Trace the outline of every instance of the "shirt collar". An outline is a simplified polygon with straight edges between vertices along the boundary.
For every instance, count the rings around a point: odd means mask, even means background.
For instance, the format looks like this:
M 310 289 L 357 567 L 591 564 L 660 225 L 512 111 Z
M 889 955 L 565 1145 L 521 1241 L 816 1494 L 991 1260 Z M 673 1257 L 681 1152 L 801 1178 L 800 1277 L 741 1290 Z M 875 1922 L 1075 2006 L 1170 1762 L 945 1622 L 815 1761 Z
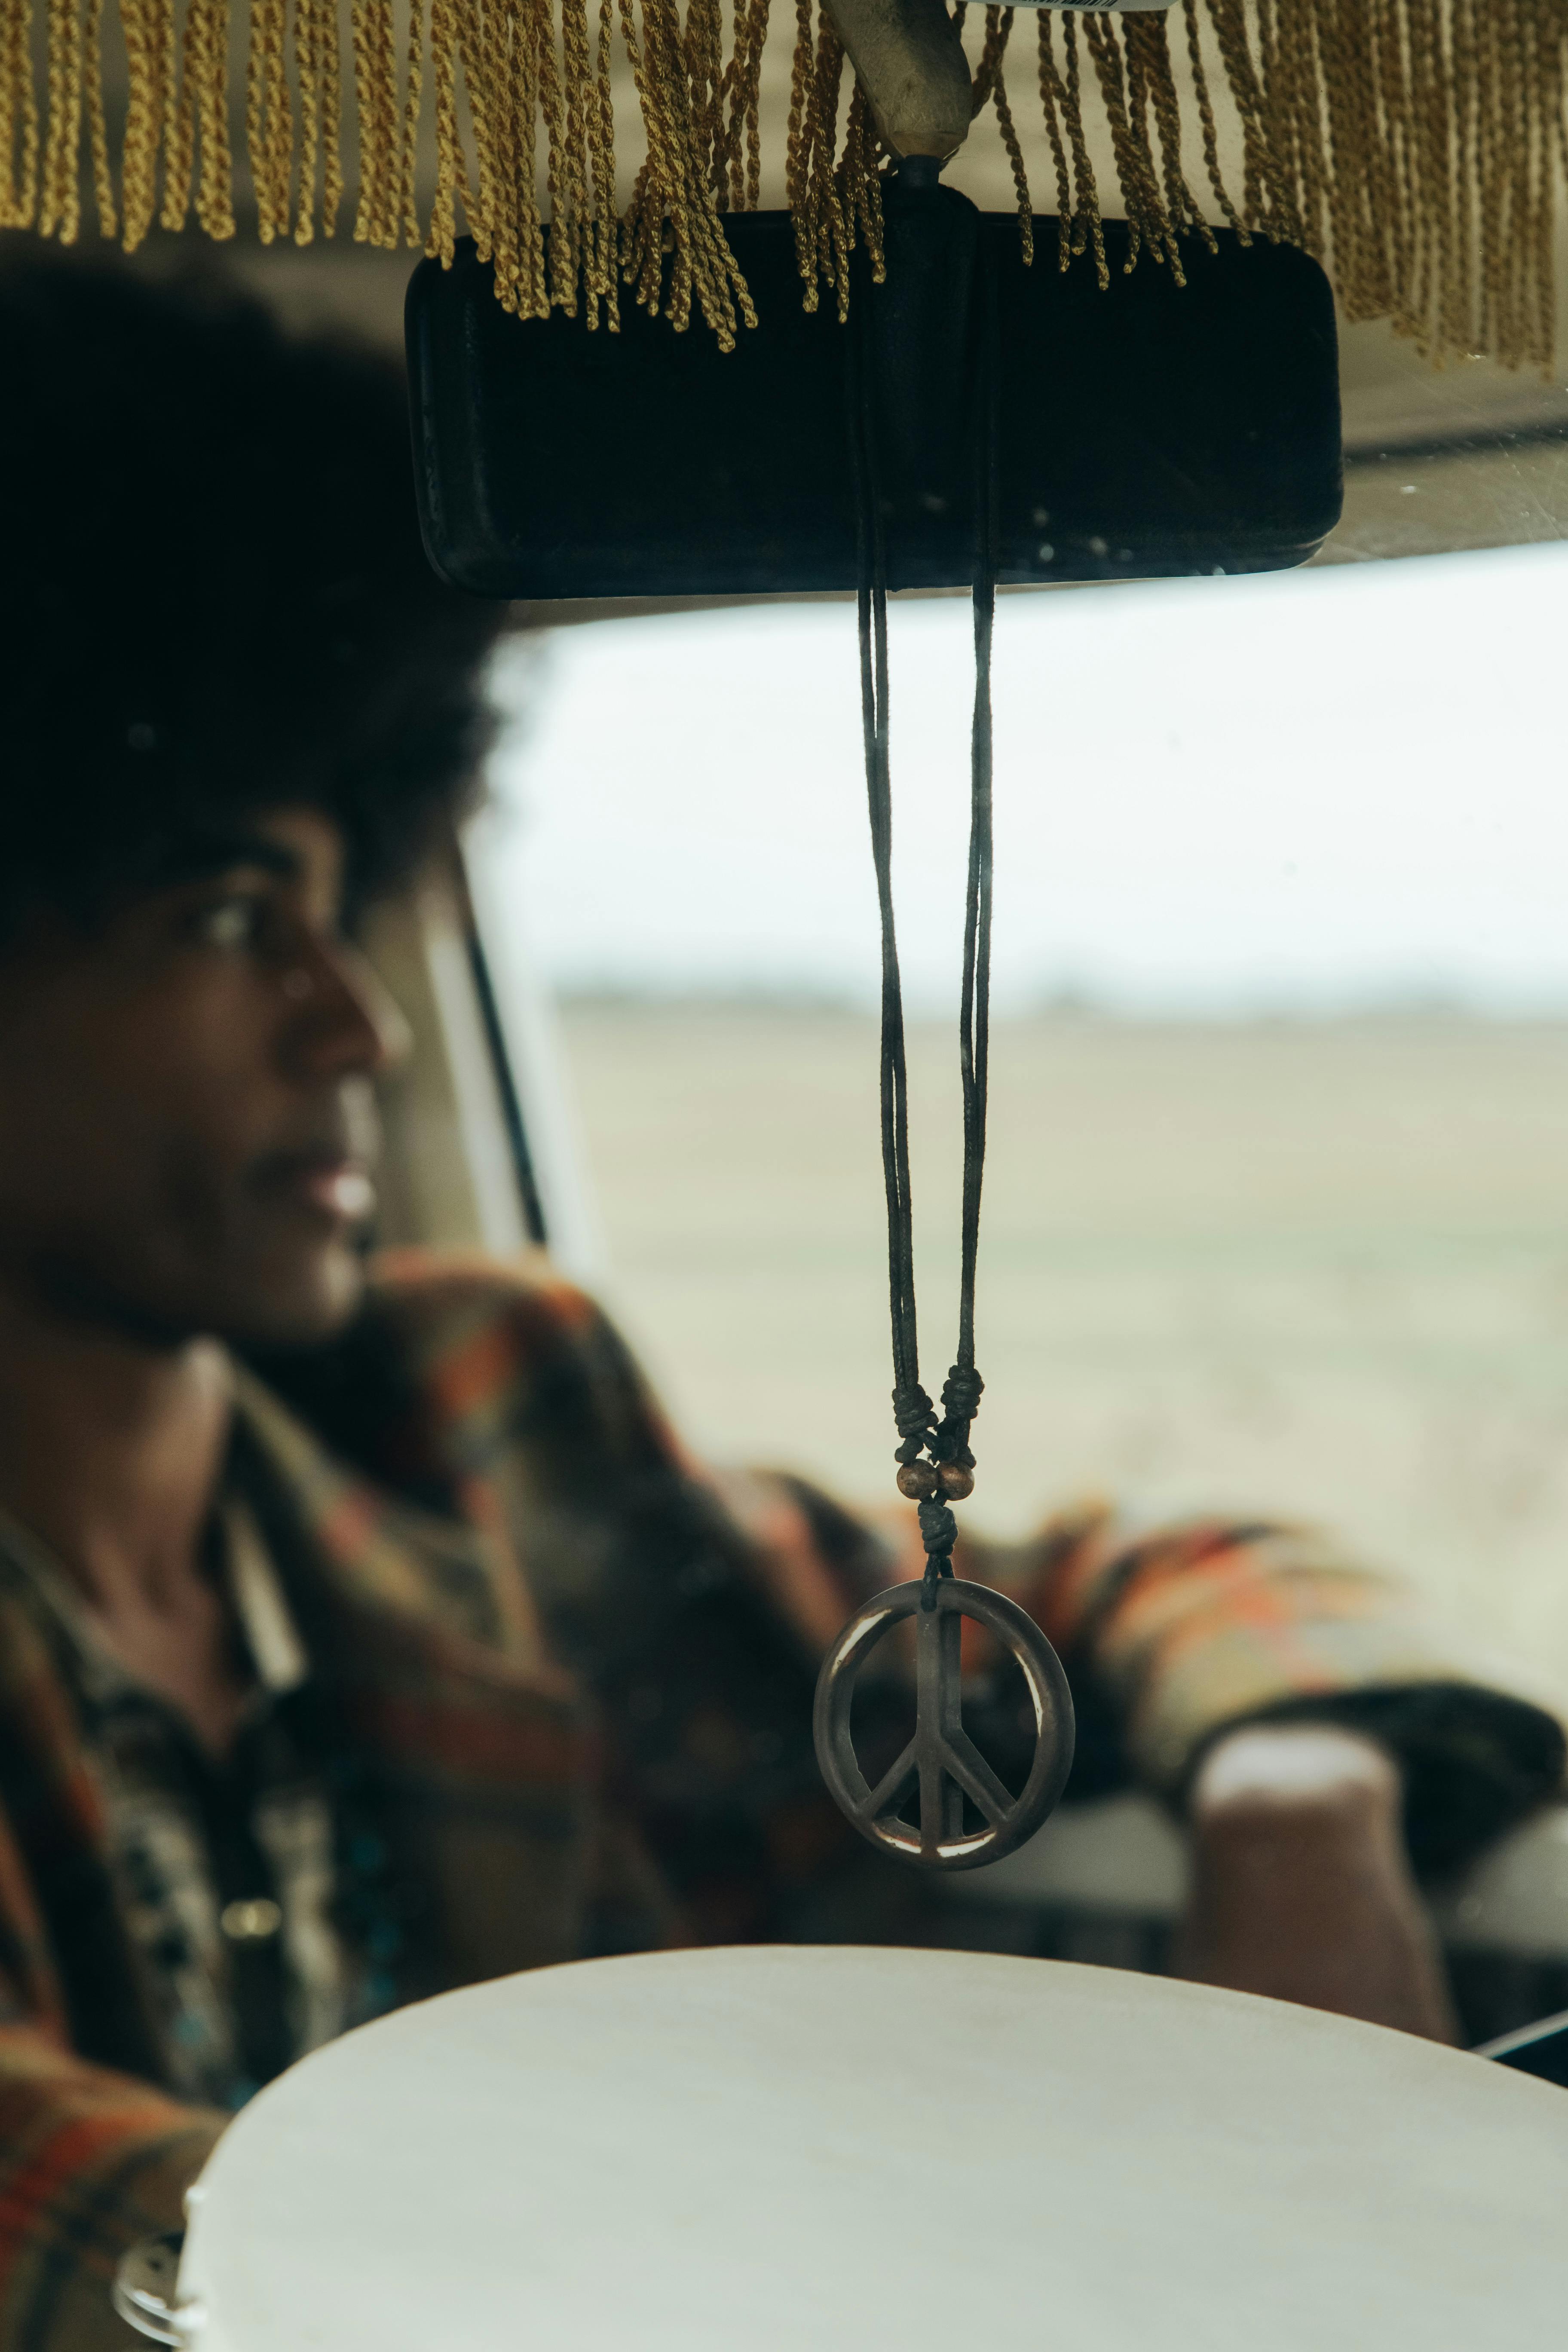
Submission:
M 281 1583 L 251 1509 L 240 1497 L 225 1495 L 217 1507 L 219 1570 L 255 1675 L 258 1695 L 272 1700 L 300 1687 L 309 1677 L 309 1660 Z M 71 1654 L 85 1697 L 103 1704 L 135 1695 L 153 1697 L 103 1643 L 80 1593 L 50 1549 L 26 1527 L 0 1507 L 0 1559 L 40 1604 Z

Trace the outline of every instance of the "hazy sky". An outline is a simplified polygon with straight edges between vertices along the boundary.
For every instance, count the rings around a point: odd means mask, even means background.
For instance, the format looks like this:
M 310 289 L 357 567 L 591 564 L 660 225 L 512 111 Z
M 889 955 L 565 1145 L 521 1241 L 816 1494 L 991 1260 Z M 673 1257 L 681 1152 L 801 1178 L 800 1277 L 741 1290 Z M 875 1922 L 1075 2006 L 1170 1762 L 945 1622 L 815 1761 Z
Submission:
M 996 625 L 996 991 L 1005 1006 L 1069 989 L 1132 1006 L 1215 1009 L 1357 1003 L 1391 995 L 1449 995 L 1496 1007 L 1568 1006 L 1568 745 L 1561 683 L 1568 667 L 1568 545 L 1285 574 L 1004 597 Z M 501 696 L 532 714 L 496 766 L 503 810 L 484 838 L 539 963 L 557 983 L 665 989 L 742 987 L 872 994 L 878 950 L 862 782 L 854 608 L 848 605 L 790 605 L 562 630 L 547 641 L 542 665 L 502 661 Z M 891 629 L 896 884 L 906 980 L 916 1005 L 944 1007 L 956 982 L 965 835 L 971 661 L 968 605 L 947 599 L 895 605 Z

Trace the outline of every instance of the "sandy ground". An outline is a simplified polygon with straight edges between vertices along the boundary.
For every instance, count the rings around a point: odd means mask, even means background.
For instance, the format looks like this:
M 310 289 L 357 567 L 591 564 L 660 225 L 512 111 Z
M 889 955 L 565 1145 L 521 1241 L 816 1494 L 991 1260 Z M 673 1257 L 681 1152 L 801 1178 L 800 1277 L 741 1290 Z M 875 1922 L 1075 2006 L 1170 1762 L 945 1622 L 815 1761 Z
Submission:
M 973 1517 L 998 1530 L 1020 1528 L 1047 1504 L 1096 1487 L 1158 1506 L 1236 1505 L 1316 1517 L 1366 1553 L 1415 1576 L 1478 1643 L 1509 1650 L 1568 1698 L 1568 1024 L 1499 1024 L 1443 1017 L 1196 1027 L 1054 1017 L 1003 1024 L 995 1038 L 977 1353 L 987 1381 Z M 789 1463 L 865 1498 L 886 1494 L 891 1450 L 874 1024 L 835 1012 L 575 1004 L 565 1014 L 569 1056 L 611 1253 L 610 1298 L 691 1439 L 712 1454 Z M 925 1379 L 939 1385 L 953 1336 L 959 1160 L 956 1048 L 948 1032 L 921 1025 L 910 1036 Z

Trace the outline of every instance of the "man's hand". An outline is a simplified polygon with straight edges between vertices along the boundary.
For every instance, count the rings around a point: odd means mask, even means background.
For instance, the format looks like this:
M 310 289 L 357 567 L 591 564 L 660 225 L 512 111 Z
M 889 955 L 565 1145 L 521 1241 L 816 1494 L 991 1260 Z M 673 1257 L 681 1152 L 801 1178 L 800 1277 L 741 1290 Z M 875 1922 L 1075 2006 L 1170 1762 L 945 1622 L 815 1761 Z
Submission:
M 1290 2000 L 1451 2042 L 1457 2038 L 1454 2013 L 1436 1940 L 1409 1868 L 1401 1829 L 1401 1781 L 1394 1762 L 1377 1743 L 1328 1726 L 1253 1726 L 1217 1741 L 1199 1769 L 1190 1804 L 1194 1885 L 1173 1957 L 1176 1972 L 1189 1979 Z

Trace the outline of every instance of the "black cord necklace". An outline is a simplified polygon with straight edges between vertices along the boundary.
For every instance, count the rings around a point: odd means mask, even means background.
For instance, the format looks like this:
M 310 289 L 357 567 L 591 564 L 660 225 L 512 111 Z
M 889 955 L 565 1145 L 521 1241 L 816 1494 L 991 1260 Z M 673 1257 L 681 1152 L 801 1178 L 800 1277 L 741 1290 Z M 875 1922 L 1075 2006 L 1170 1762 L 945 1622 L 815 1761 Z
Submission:
M 1073 1711 L 1059 1662 L 1032 1619 L 995 1591 L 954 1579 L 952 1559 L 959 1530 L 952 1505 L 973 1493 L 974 1458 L 969 1440 L 984 1386 L 974 1362 L 974 1299 L 987 1108 L 992 878 L 992 667 L 998 511 L 997 320 L 994 278 L 983 253 L 977 278 L 980 325 L 975 434 L 975 551 L 973 599 L 975 678 L 971 751 L 971 808 L 960 1028 L 963 1157 L 959 1331 L 955 1358 L 942 1389 L 941 1416 L 920 1380 L 909 1149 L 907 1055 L 892 889 L 886 531 L 878 463 L 874 369 L 867 329 L 852 325 L 848 424 L 857 493 L 859 654 L 868 806 L 881 928 L 880 1120 L 889 1242 L 889 1297 L 898 1490 L 915 1503 L 927 1560 L 923 1579 L 875 1597 L 849 1622 L 824 1664 L 816 1700 L 818 1763 L 839 1806 L 869 1840 L 934 1867 L 975 1866 L 1015 1848 L 1040 1826 L 1064 1786 L 1073 1752 Z M 963 1615 L 984 1622 L 1020 1664 L 1035 1707 L 1037 1748 L 1026 1788 L 1015 1798 L 962 1729 L 959 1638 Z M 914 1738 L 874 1789 L 861 1773 L 849 1732 L 853 1680 L 870 1650 L 895 1621 L 917 1614 L 918 1719 Z M 919 1781 L 920 1828 L 900 1818 L 914 1781 Z M 984 1825 L 965 1829 L 966 1798 Z M 852 316 L 862 322 L 870 308 L 862 300 Z

